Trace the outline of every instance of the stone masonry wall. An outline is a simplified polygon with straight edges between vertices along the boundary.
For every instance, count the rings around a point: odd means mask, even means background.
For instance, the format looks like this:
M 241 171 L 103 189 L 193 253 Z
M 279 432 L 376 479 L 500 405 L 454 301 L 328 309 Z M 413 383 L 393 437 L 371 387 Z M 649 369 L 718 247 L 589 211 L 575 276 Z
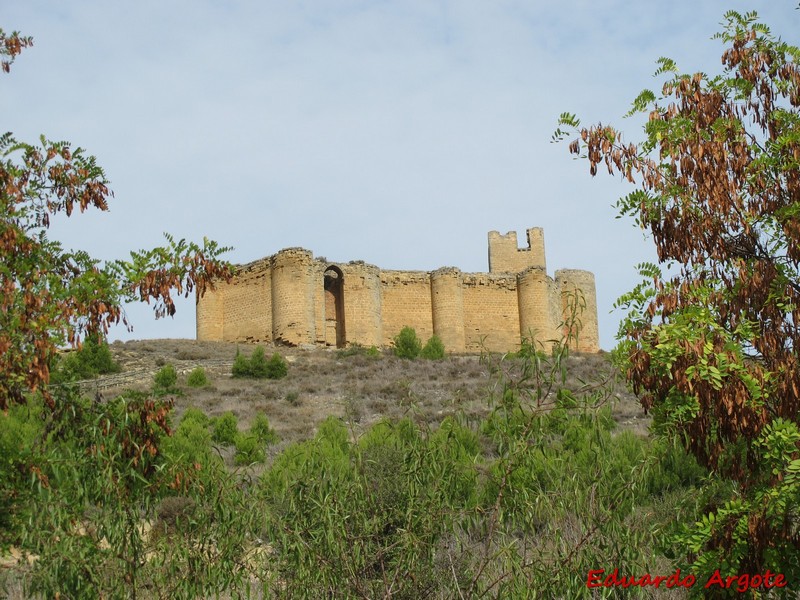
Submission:
M 518 350 L 520 341 L 519 324 L 519 313 L 517 293 L 517 275 L 499 275 L 480 273 L 478 274 L 464 274 L 463 282 L 464 294 L 464 323 L 466 352 L 480 352 L 484 350 L 495 352 L 502 352 Z
M 196 336 L 198 340 L 220 340 L 224 339 L 223 332 L 223 319 L 224 303 L 223 292 L 220 288 L 224 285 L 218 282 L 215 289 L 208 289 L 203 297 L 196 296 Z
M 496 231 L 488 232 L 489 273 L 519 273 L 529 268 L 534 267 L 546 270 L 544 243 L 544 234 L 542 228 L 532 228 L 527 230 L 527 248 L 518 248 L 517 234 L 513 231 L 503 235 Z
M 381 271 L 383 340 L 381 346 L 390 346 L 394 337 L 399 333 L 404 326 L 409 326 L 414 328 L 421 339 L 426 340 L 433 335 L 433 326 L 430 285 L 430 274 L 426 272 L 410 271 Z
M 430 286 L 433 331 L 441 340 L 446 348 L 453 352 L 465 352 L 464 311 L 464 297 L 461 270 L 454 268 L 443 268 L 431 273 Z
M 312 252 L 299 248 L 292 248 L 278 253 L 271 258 L 272 285 L 271 289 L 272 299 L 272 336 L 274 342 L 293 345 L 310 344 L 316 340 L 316 321 L 314 317 L 315 304 L 314 289 L 311 282 L 314 271 Z
M 552 279 L 546 274 L 543 231 L 539 228 L 527 229 L 528 248 L 518 248 L 515 231 L 504 235 L 494 231 L 488 234 L 490 273 L 464 273 L 452 266 L 431 272 L 383 270 L 360 261 L 332 263 L 301 248 L 285 249 L 270 257 L 240 267 L 232 283 L 221 283 L 197 300 L 197 338 L 201 340 L 269 342 L 293 345 L 314 344 L 328 346 L 362 345 L 388 346 L 404 326 L 412 326 L 424 342 L 436 332 L 449 352 L 512 351 L 519 348 L 521 337 L 532 337 L 547 350 L 564 335 L 578 333 L 573 346 L 582 351 L 593 352 L 599 349 L 594 276 L 587 271 L 560 269 Z M 583 308 L 576 321 L 578 331 L 569 332 L 564 325 L 570 311 L 570 298 L 577 298 Z
M 266 342 L 272 341 L 272 300 L 270 292 L 271 286 L 271 269 L 268 261 L 259 261 L 241 269 L 239 276 L 230 283 L 221 285 L 217 293 L 223 300 L 221 325 L 223 332 L 223 339 L 231 341 L 243 341 Z
M 377 267 L 360 262 L 342 265 L 344 276 L 345 288 L 344 292 L 345 324 L 346 335 L 348 343 L 356 343 L 366 346 L 384 346 L 381 272 Z
M 593 273 L 583 270 L 562 269 L 555 272 L 555 280 L 559 287 L 561 293 L 562 313 L 566 318 L 574 311 L 577 327 L 572 333 L 577 338 L 576 350 L 586 352 L 599 352 L 599 332 L 598 328 L 595 281 Z M 577 303 L 574 310 L 568 305 L 571 303 Z M 570 332 L 564 331 L 564 335 Z

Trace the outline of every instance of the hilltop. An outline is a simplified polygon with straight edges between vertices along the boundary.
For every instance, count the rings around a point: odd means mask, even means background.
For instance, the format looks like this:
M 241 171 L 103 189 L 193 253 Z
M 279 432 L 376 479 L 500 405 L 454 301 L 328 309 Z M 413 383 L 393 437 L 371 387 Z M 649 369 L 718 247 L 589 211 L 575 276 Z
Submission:
M 267 355 L 278 351 L 289 364 L 288 377 L 278 380 L 260 380 L 232 378 L 231 368 L 237 349 L 248 356 L 255 345 L 175 339 L 161 339 L 111 343 L 112 354 L 122 367 L 122 374 L 102 377 L 90 386 L 109 398 L 127 387 L 148 389 L 155 374 L 165 364 L 172 364 L 179 373 L 179 386 L 184 394 L 174 397 L 177 415 L 193 405 L 213 417 L 232 410 L 244 426 L 258 410 L 265 413 L 283 441 L 281 445 L 313 435 L 317 424 L 330 415 L 339 416 L 351 423 L 358 431 L 383 418 L 408 416 L 433 424 L 452 414 L 461 413 L 468 419 L 478 419 L 489 413 L 488 400 L 499 390 L 499 375 L 493 367 L 499 365 L 500 355 L 494 355 L 487 360 L 477 355 L 453 355 L 439 361 L 399 359 L 386 350 L 377 357 L 369 357 L 363 351 L 265 346 Z M 567 386 L 574 392 L 607 381 L 607 396 L 619 429 L 629 429 L 645 435 L 650 422 L 635 397 L 614 374 L 609 355 L 602 353 L 571 354 L 567 361 Z M 210 385 L 199 389 L 186 386 L 186 373 L 201 365 L 208 374 Z M 502 369 L 512 370 L 513 361 Z

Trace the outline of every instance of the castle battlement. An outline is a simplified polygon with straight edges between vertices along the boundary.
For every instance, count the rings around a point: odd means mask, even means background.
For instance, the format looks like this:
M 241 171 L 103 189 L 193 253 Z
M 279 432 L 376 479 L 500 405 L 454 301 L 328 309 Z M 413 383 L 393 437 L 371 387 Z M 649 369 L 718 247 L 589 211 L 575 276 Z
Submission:
M 197 301 L 197 340 L 263 342 L 292 345 L 309 344 L 338 347 L 357 344 L 386 347 L 404 326 L 412 326 L 423 340 L 437 333 L 448 352 L 512 351 L 519 348 L 521 339 L 533 337 L 548 348 L 564 334 L 564 324 L 573 298 L 578 296 L 582 307 L 577 326 L 577 351 L 597 352 L 599 348 L 594 274 L 580 270 L 558 270 L 553 279 L 546 274 L 543 229 L 527 229 L 528 248 L 518 248 L 516 232 L 488 234 L 489 273 L 464 273 L 456 267 L 443 267 L 432 272 L 384 270 L 361 261 L 338 263 L 319 258 L 303 248 L 289 248 L 239 267 L 231 283 L 220 282 Z

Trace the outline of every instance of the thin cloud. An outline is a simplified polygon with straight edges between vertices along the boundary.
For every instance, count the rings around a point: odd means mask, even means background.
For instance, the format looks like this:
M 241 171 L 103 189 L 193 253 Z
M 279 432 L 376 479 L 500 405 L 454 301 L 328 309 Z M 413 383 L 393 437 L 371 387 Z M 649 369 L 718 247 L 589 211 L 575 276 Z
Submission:
M 585 163 L 571 161 L 565 146 L 548 143 L 560 112 L 576 112 L 588 122 L 612 121 L 637 137 L 637 121 L 620 119 L 639 90 L 656 83 L 650 76 L 659 55 L 673 56 L 686 71 L 717 69 L 721 45 L 711 40 L 726 9 L 711 0 L 663 5 L 623 0 L 601 3 L 575 0 L 559 3 L 447 1 L 215 2 L 205 1 L 114 3 L 98 0 L 34 1 L 5 6 L 3 28 L 32 34 L 36 41 L 0 82 L 4 126 L 22 139 L 35 140 L 42 133 L 87 147 L 106 169 L 116 195 L 108 215 L 87 214 L 56 223 L 53 233 L 65 243 L 106 259 L 125 257 L 128 250 L 160 243 L 163 230 L 195 240 L 206 236 L 237 248 L 228 258 L 243 263 L 291 246 L 303 246 L 334 261 L 362 259 L 385 268 L 433 269 L 448 264 L 470 271 L 486 270 L 486 231 L 544 226 L 549 268 L 584 268 L 596 272 L 602 347 L 611 348 L 620 315 L 607 315 L 615 298 L 635 284 L 634 263 L 653 258 L 652 250 L 632 224 L 614 219 L 613 202 L 631 188 L 610 177 L 589 178 Z M 155 324 L 146 307 L 130 307 L 136 337 L 194 337 L 194 305 L 191 299 L 181 303 L 175 320 Z M 760 2 L 764 20 L 791 39 L 800 16 L 791 3 Z M 743 11 L 751 8 L 738 0 L 728 5 Z M 131 337 L 120 329 L 112 337 Z

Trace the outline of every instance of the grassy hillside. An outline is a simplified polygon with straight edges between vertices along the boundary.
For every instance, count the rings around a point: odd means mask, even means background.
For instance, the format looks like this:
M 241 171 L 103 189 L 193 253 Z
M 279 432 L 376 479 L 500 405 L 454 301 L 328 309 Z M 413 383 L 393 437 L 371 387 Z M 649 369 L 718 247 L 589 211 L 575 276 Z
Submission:
M 680 563 L 669 535 L 682 521 L 695 519 L 714 490 L 699 492 L 703 472 L 679 448 L 647 439 L 648 418 L 616 378 L 606 354 L 560 356 L 452 356 L 439 360 L 406 360 L 361 348 L 344 350 L 266 348 L 266 356 L 279 351 L 289 366 L 285 377 L 273 380 L 232 377 L 236 353 L 249 358 L 255 346 L 175 340 L 147 340 L 110 345 L 121 370 L 81 384 L 81 398 L 64 399 L 71 415 L 51 432 L 30 410 L 17 410 L 0 420 L 0 442 L 19 456 L 9 458 L 9 474 L 27 459 L 41 466 L 39 483 L 9 487 L 6 531 L 0 531 L 14 552 L 1 559 L 0 584 L 19 595 L 24 577 L 46 595 L 80 588 L 88 579 L 110 597 L 135 591 L 138 597 L 193 597 L 246 590 L 265 598 L 345 598 L 585 597 L 587 573 L 596 568 L 633 575 L 670 575 Z M 149 397 L 158 373 L 174 367 L 178 382 L 163 381 L 176 408 L 169 415 Z M 676 590 L 641 588 L 640 597 L 682 597 Z M 206 385 L 189 386 L 189 374 L 204 371 Z M 175 434 L 164 438 L 156 424 L 166 417 Z
M 189 406 L 197 407 L 213 417 L 232 410 L 245 427 L 256 412 L 265 412 L 285 443 L 312 436 L 320 422 L 331 414 L 352 421 L 358 432 L 385 417 L 396 418 L 407 416 L 432 424 L 458 412 L 477 419 L 489 414 L 489 397 L 498 391 L 499 379 L 492 369 L 500 357 L 484 360 L 478 355 L 449 356 L 443 360 L 403 360 L 386 350 L 377 358 L 355 350 L 268 348 L 268 354 L 276 350 L 287 359 L 289 366 L 287 378 L 277 380 L 233 379 L 230 370 L 237 350 L 246 355 L 253 351 L 253 345 L 175 339 L 119 342 L 110 345 L 112 354 L 122 367 L 122 375 L 136 373 L 136 383 L 101 389 L 101 393 L 108 397 L 127 387 L 149 390 L 154 375 L 164 364 L 173 364 L 178 371 L 181 395 L 175 397 L 176 414 L 180 415 Z M 646 435 L 650 419 L 613 370 L 608 353 L 570 355 L 567 360 L 567 388 L 577 391 L 603 384 L 607 386 L 609 406 L 620 429 Z M 199 389 L 186 386 L 187 374 L 196 366 L 204 366 L 211 385 Z M 115 381 L 113 376 L 98 381 Z

